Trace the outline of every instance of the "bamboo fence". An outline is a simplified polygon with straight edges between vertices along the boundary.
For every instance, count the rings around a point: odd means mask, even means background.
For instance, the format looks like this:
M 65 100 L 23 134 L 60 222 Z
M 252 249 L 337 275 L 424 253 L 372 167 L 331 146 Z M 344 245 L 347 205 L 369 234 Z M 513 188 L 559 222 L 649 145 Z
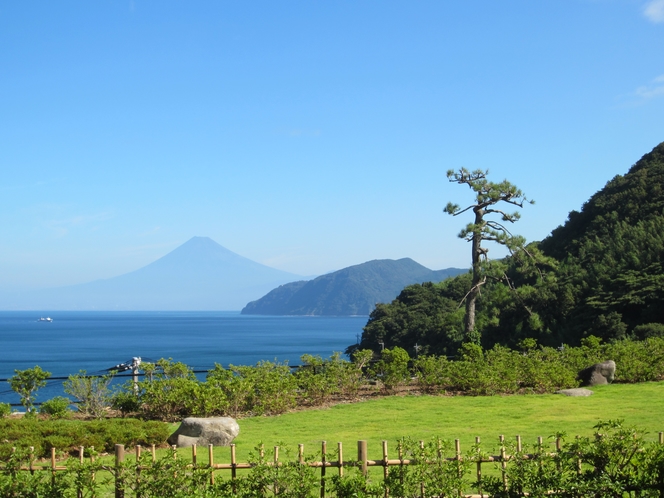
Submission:
M 328 469 L 335 469 L 339 476 L 343 476 L 345 468 L 357 467 L 366 476 L 369 467 L 382 467 L 384 478 L 389 474 L 389 467 L 419 464 L 416 460 L 404 459 L 399 447 L 397 458 L 389 458 L 387 441 L 382 441 L 382 460 L 369 459 L 367 441 L 361 439 L 357 444 L 357 460 L 345 460 L 342 443 L 337 443 L 336 460 L 328 460 L 327 441 L 321 441 L 321 461 L 307 461 L 304 457 L 304 444 L 298 444 L 298 463 L 320 469 L 320 498 L 326 498 L 325 481 Z M 455 456 L 444 459 L 461 463 L 464 459 L 469 460 L 476 464 L 475 472 L 477 481 L 476 487 L 479 494 L 459 494 L 465 498 L 486 498 L 491 496 L 482 492 L 482 465 L 488 463 L 499 463 L 503 484 L 507 489 L 507 464 L 514 456 L 507 454 L 505 437 L 501 435 L 499 439 L 500 445 L 500 454 L 495 456 L 483 455 L 479 450 L 480 438 L 475 438 L 477 454 L 471 458 L 462 456 L 459 438 L 455 440 Z M 191 447 L 191 468 L 206 468 L 211 470 L 209 480 L 211 486 L 215 481 L 215 471 L 230 471 L 231 480 L 237 479 L 237 471 L 253 468 L 256 464 L 236 462 L 236 444 L 230 444 L 230 463 L 214 463 L 213 444 L 207 447 L 207 462 L 200 461 L 196 444 Z M 124 445 L 115 444 L 115 465 L 105 465 L 100 468 L 113 474 L 115 498 L 126 498 L 121 470 L 126 456 Z M 32 452 L 29 457 L 29 466 L 21 466 L 19 470 L 33 473 L 37 471 L 47 471 L 53 474 L 71 470 L 66 466 L 56 464 L 56 448 L 51 448 L 49 464 L 35 464 L 36 460 Z M 522 453 L 521 436 L 516 436 L 516 451 L 523 459 L 533 459 L 536 455 Z M 277 466 L 284 464 L 279 459 L 279 446 L 275 446 L 273 460 L 267 464 Z M 140 460 L 144 448 L 138 444 L 135 448 L 136 463 Z M 153 444 L 148 450 L 151 454 L 152 462 L 156 462 L 156 448 Z M 79 463 L 84 463 L 84 447 L 79 447 Z M 560 450 L 562 440 L 558 437 L 555 441 L 556 452 Z M 538 437 L 538 448 L 541 453 L 543 446 L 543 437 Z M 664 432 L 659 432 L 659 443 L 664 445 Z M 147 467 L 136 465 L 135 470 L 138 474 Z M 578 464 L 580 473 L 582 464 L 579 459 Z M 94 462 L 94 456 L 90 456 L 89 461 Z M 262 446 L 259 453 L 264 456 Z M 0 472 L 5 471 L 4 467 L 0 467 Z M 420 440 L 420 447 L 425 443 Z M 77 495 L 83 496 L 80 490 Z

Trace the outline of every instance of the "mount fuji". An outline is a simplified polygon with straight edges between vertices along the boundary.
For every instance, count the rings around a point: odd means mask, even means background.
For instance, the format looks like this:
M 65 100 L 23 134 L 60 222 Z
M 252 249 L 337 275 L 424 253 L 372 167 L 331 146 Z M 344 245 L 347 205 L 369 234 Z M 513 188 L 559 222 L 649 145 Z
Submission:
M 143 310 L 148 311 L 165 310 L 241 310 L 248 302 L 258 299 L 277 286 L 302 279 L 301 276 L 271 268 L 241 256 L 223 247 L 208 237 L 194 237 L 185 243 L 159 259 L 139 269 L 116 277 L 70 286 L 31 291 L 4 297 L 0 303 L 0 309 L 11 310 Z

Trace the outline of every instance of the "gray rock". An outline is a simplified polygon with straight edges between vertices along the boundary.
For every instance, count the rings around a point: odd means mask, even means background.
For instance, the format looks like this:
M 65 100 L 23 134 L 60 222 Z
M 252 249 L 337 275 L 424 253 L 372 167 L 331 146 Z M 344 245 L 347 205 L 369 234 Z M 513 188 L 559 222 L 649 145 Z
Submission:
M 190 447 L 195 444 L 198 446 L 207 446 L 211 444 L 215 446 L 228 446 L 237 436 L 240 430 L 239 426 L 235 419 L 228 417 L 220 417 L 200 418 L 191 417 L 183 419 L 180 426 L 168 439 L 168 443 L 180 447 Z
M 573 388 L 571 389 L 564 389 L 555 392 L 558 394 L 562 394 L 567 396 L 576 397 L 586 397 L 592 395 L 593 391 L 583 388 Z
M 578 378 L 584 386 L 590 386 L 607 384 L 613 381 L 615 376 L 616 366 L 615 362 L 611 359 L 606 361 L 593 365 L 579 372 Z

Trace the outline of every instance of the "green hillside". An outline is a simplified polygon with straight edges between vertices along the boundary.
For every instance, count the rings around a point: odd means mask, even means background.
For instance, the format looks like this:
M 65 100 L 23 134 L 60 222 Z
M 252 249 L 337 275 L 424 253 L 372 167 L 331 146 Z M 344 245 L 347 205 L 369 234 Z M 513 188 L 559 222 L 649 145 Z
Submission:
M 433 271 L 408 258 L 397 260 L 375 260 L 345 268 L 319 277 L 313 280 L 295 282 L 278 287 L 259 300 L 250 303 L 242 310 L 242 314 L 283 315 L 368 315 L 377 303 L 390 302 L 406 285 L 430 281 L 437 282 L 466 270 L 452 269 Z
M 571 212 L 566 223 L 556 229 L 543 242 L 531 244 L 511 257 L 486 264 L 484 271 L 488 278 L 477 304 L 477 327 L 486 348 L 498 343 L 514 347 L 526 338 L 535 338 L 540 344 L 558 346 L 562 343 L 578 345 L 583 337 L 594 335 L 606 340 L 614 340 L 629 336 L 640 338 L 664 333 L 664 272 L 662 266 L 664 251 L 664 142 L 640 159 L 625 175 L 618 175 L 587 201 L 579 212 Z M 386 347 L 401 346 L 413 354 L 417 345 L 420 352 L 453 354 L 463 338 L 463 306 L 459 306 L 470 287 L 469 275 L 461 275 L 443 283 L 409 286 L 390 304 L 378 306 L 367 323 L 360 346 L 379 350 L 381 341 Z

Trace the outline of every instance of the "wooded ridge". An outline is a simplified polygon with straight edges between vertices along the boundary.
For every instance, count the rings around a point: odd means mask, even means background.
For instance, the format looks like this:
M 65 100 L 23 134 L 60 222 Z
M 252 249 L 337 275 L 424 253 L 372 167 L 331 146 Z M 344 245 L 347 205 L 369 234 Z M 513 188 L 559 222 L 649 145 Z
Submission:
M 375 260 L 345 268 L 316 278 L 309 281 L 299 281 L 282 285 L 273 290 L 259 300 L 251 302 L 242 310 L 242 314 L 273 315 L 330 315 L 334 316 L 369 315 L 377 303 L 389 302 L 395 298 L 404 286 L 429 281 L 438 282 L 466 271 L 462 269 L 452 268 L 435 271 L 429 269 L 408 258 L 396 260 Z
M 562 344 L 578 345 L 584 337 L 594 335 L 607 342 L 629 337 L 638 339 L 664 335 L 664 272 L 662 265 L 664 254 L 664 143 L 661 143 L 632 166 L 625 175 L 618 175 L 585 203 L 580 211 L 571 211 L 567 221 L 541 242 L 534 242 L 516 250 L 506 259 L 483 262 L 482 270 L 486 280 L 477 301 L 476 328 L 483 346 L 489 348 L 496 344 L 516 347 L 526 339 L 532 339 L 541 345 L 558 346 Z M 351 347 L 368 348 L 378 351 L 383 347 L 401 346 L 414 355 L 415 345 L 423 351 L 441 354 L 454 354 L 464 339 L 464 310 L 462 305 L 471 288 L 470 274 L 463 274 L 437 284 L 426 283 L 407 286 L 391 304 L 377 304 L 365 328 L 360 345 Z

